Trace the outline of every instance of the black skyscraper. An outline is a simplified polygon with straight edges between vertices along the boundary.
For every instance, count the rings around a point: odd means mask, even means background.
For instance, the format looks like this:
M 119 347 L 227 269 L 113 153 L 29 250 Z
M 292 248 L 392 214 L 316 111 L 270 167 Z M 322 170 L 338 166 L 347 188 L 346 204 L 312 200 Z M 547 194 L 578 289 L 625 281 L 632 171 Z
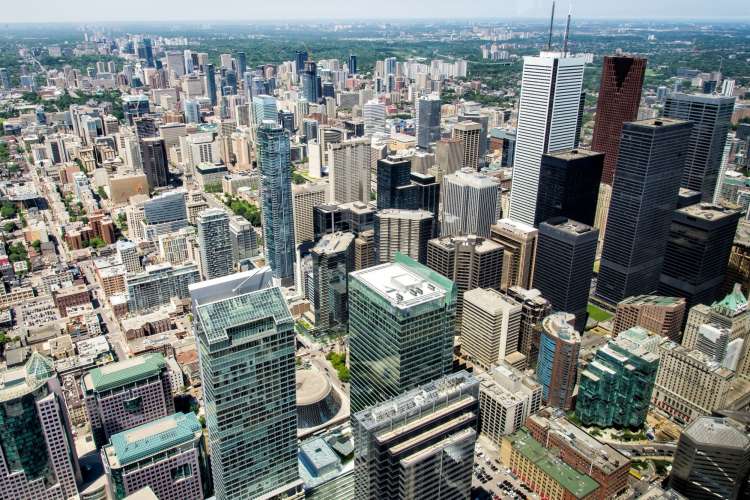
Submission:
M 213 64 L 206 64 L 206 91 L 211 102 L 211 106 L 216 106 L 217 102 L 217 93 L 215 72 Z
M 357 73 L 357 56 L 355 55 L 350 55 L 349 58 L 349 62 L 348 67 L 350 76 L 351 75 L 353 75 Z
M 308 53 L 305 51 L 295 51 L 295 62 L 296 70 L 298 74 L 302 72 L 305 68 L 305 63 L 308 58 Z
M 567 312 L 576 315 L 576 330 L 583 331 L 587 318 L 587 308 L 597 246 L 599 231 L 589 226 L 564 217 L 556 217 L 541 223 L 539 229 L 533 284 L 552 305 L 553 310 Z
M 402 199 L 404 195 L 399 189 L 410 185 L 411 162 L 407 159 L 395 158 L 388 158 L 377 161 L 377 209 L 380 210 L 391 208 L 404 208 Z
M 572 150 L 543 155 L 540 170 L 535 226 L 551 218 L 560 216 L 569 218 L 587 225 L 594 225 L 600 183 L 604 162 L 604 154 L 583 150 Z
M 739 218 L 741 212 L 707 204 L 698 204 L 674 210 L 667 244 L 659 289 L 659 293 L 666 296 L 685 297 L 687 309 L 699 303 L 711 304 L 717 297 L 723 283 Z
M 676 206 L 692 124 L 681 120 L 665 119 L 651 119 L 624 124 L 614 180 L 596 292 L 596 296 L 606 303 L 615 304 L 632 295 L 649 294 L 655 291 L 658 287 L 672 214 Z
M 168 174 L 166 150 L 163 139 L 155 137 L 151 137 L 140 140 L 140 147 L 143 167 L 150 189 L 168 185 Z

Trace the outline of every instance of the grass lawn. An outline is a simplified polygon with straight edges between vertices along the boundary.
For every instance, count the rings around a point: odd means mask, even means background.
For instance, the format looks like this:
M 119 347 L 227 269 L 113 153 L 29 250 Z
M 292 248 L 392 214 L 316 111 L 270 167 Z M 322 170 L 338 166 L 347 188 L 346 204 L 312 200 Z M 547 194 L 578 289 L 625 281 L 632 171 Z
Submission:
M 606 321 L 612 318 L 613 316 L 612 314 L 592 304 L 588 304 L 587 311 L 590 317 L 595 320 L 600 322 L 602 321 Z

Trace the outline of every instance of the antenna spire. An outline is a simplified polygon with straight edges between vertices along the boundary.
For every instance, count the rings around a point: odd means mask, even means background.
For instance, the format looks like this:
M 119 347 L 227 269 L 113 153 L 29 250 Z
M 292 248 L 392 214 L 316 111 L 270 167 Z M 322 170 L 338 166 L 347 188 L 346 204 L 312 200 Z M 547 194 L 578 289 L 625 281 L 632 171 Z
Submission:
M 562 50 L 563 58 L 567 56 L 568 49 L 568 45 L 570 30 L 571 15 L 572 9 L 572 5 L 571 3 L 567 17 L 567 21 L 566 28 L 563 45 L 563 52 Z
M 552 5 L 551 16 L 549 34 L 547 50 L 551 52 L 552 37 L 553 33 L 553 29 L 555 10 L 555 1 L 553 0 Z

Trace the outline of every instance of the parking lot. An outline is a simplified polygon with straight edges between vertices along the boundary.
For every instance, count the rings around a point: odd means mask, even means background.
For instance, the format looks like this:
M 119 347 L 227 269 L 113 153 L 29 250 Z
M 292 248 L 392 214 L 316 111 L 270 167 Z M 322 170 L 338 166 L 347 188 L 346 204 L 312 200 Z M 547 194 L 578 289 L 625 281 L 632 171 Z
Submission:
M 539 496 L 529 490 L 523 482 L 513 475 L 511 471 L 501 464 L 499 458 L 499 448 L 482 435 L 476 445 L 475 450 L 474 471 L 472 485 L 476 487 L 482 487 L 490 493 L 495 500 L 504 499 L 539 500 Z

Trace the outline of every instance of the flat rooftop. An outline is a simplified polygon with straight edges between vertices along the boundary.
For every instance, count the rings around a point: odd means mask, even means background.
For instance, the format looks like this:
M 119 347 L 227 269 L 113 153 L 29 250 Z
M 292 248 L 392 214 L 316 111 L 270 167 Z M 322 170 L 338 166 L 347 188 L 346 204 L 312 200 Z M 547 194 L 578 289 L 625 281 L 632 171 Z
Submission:
M 163 355 L 158 353 L 154 353 L 132 358 L 93 369 L 84 378 L 84 383 L 88 389 L 92 389 L 98 392 L 104 391 L 158 375 L 166 365 L 166 362 Z
M 689 123 L 688 121 L 678 119 L 661 117 L 662 118 L 652 118 L 630 122 L 628 123 L 641 127 L 653 128 L 656 129 L 669 126 L 681 125 Z
M 566 161 L 598 156 L 602 156 L 605 154 L 603 153 L 590 150 L 580 149 L 571 149 L 562 151 L 547 153 L 546 156 L 548 156 L 561 159 Z
M 725 219 L 736 215 L 737 211 L 720 206 L 708 203 L 700 203 L 698 204 L 690 205 L 679 209 L 676 211 L 690 217 L 709 221 Z
M 595 231 L 595 229 L 588 225 L 565 217 L 554 217 L 542 223 L 553 227 L 561 231 L 574 235 L 579 235 Z
M 739 429 L 727 423 L 726 419 L 705 416 L 699 418 L 694 421 L 684 430 L 684 434 L 699 443 L 710 445 L 744 449 L 750 448 L 750 437 Z
M 312 251 L 319 254 L 335 254 L 345 251 L 350 248 L 355 238 L 353 233 L 347 232 L 336 232 L 338 233 L 324 235 L 314 247 Z
M 521 311 L 521 305 L 510 299 L 494 289 L 487 289 L 477 288 L 466 292 L 463 297 L 464 303 L 469 302 L 479 307 L 484 311 L 495 316 L 508 312 Z

